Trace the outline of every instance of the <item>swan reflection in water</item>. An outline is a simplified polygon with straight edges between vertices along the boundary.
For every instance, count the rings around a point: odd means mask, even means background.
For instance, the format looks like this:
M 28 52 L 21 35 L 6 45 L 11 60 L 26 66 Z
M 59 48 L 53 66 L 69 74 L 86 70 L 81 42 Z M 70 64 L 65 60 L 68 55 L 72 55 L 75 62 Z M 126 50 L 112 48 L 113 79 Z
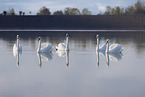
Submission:
M 97 59 L 97 64 L 99 67 L 99 56 L 102 55 L 100 56 L 105 56 L 106 58 L 106 63 L 108 67 L 109 65 L 109 60 L 116 62 L 120 61 L 122 59 L 123 55 L 123 54 L 118 52 L 108 53 L 104 51 L 96 51 Z
M 52 55 L 54 54 L 50 53 L 37 53 L 38 58 L 39 62 L 39 66 L 42 67 L 42 61 L 46 61 L 51 60 L 53 59 Z
M 19 56 L 22 55 L 22 50 L 13 50 L 13 53 L 14 57 L 17 57 L 17 66 L 19 66 Z
M 19 66 L 19 55 L 23 54 L 22 53 L 22 47 L 20 43 L 19 42 L 19 35 L 15 36 L 17 37 L 17 41 L 16 42 L 13 46 L 13 54 L 15 58 L 17 55 L 17 66 Z
M 59 57 L 66 57 L 66 65 L 69 66 L 69 50 L 66 51 L 62 50 L 63 51 L 57 50 L 56 53 Z
M 113 52 L 115 53 L 106 53 L 106 62 L 109 67 L 109 60 L 116 62 L 120 61 L 122 59 L 123 55 L 124 54 L 117 52 Z
M 97 50 L 98 46 L 96 46 L 96 50 L 97 60 L 97 64 L 99 67 L 99 61 L 100 57 L 99 59 L 100 56 L 105 56 L 105 50 L 98 50 L 98 48 Z
M 66 64 L 68 67 L 69 63 L 69 34 L 66 34 L 66 42 L 64 43 L 59 43 L 57 47 L 56 45 L 56 55 L 57 53 L 59 57 L 65 57 L 66 55 Z

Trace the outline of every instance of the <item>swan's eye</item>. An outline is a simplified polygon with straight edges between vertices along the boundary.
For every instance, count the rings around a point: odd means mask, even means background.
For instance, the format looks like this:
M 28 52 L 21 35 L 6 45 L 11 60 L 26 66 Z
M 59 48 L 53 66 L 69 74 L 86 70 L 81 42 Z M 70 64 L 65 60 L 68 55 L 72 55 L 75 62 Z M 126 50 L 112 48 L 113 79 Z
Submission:
M 37 39 L 40 40 L 42 38 L 40 37 Z

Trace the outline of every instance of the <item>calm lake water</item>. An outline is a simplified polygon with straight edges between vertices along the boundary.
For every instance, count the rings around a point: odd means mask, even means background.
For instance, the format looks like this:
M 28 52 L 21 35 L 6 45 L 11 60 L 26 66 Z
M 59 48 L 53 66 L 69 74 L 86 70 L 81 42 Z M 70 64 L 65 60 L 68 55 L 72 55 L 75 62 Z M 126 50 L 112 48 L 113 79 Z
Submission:
M 0 31 L 0 54 L 1 52 L 0 61 L 0 96 L 3 97 L 144 97 L 145 93 L 145 36 L 145 32 L 141 31 L 127 32 L 69 32 L 41 32 L 29 32 L 27 31 L 23 32 L 15 31 L 4 32 Z M 101 44 L 105 43 L 106 39 L 110 39 L 110 43 L 117 43 L 121 44 L 124 48 L 122 54 L 113 54 L 107 55 L 102 53 L 96 54 L 96 35 L 99 34 Z M 43 42 L 50 42 L 54 47 L 52 54 L 37 54 L 38 39 L 41 35 Z M 59 42 L 65 42 L 65 33 L 69 33 L 70 39 L 70 52 L 56 52 L 55 47 Z M 14 56 L 13 51 L 13 46 L 16 42 L 16 35 L 18 34 L 20 35 L 19 39 L 23 49 L 21 53 L 23 54 L 19 53 L 19 65 L 17 64 L 18 56 Z

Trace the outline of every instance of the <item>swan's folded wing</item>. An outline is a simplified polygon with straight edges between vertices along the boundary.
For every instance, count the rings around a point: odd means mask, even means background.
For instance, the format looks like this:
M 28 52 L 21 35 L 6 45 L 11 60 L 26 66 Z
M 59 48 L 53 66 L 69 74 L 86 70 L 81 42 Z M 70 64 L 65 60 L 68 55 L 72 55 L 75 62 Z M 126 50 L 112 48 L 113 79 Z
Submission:
M 61 47 L 65 47 L 65 43 L 59 43 L 58 46 Z
M 20 43 L 19 46 L 19 50 L 22 50 L 22 47 Z
M 109 51 L 114 52 L 121 52 L 123 50 L 121 45 L 119 44 L 113 44 L 109 47 Z
M 17 46 L 18 45 L 14 44 L 13 48 L 13 52 L 15 50 L 17 50 Z
M 101 44 L 103 45 L 99 45 L 99 50 L 106 50 L 106 44 Z
M 112 50 L 116 48 L 118 44 L 112 44 L 109 48 L 109 50 Z
M 48 43 L 42 43 L 41 46 L 42 49 L 47 47 L 48 45 Z
M 60 43 L 59 42 L 58 47 L 55 47 L 59 50 L 64 50 L 66 46 L 65 43 Z

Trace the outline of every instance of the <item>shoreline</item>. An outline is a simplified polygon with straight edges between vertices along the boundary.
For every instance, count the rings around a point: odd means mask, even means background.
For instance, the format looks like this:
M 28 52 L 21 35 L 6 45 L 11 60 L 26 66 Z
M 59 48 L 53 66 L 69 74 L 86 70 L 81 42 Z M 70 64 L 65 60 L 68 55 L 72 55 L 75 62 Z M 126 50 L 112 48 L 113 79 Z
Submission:
M 0 32 L 10 32 L 10 31 L 14 32 L 12 31 L 17 32 L 21 31 L 25 32 L 29 32 L 29 31 L 33 32 L 37 32 L 41 31 L 46 32 L 66 32 L 64 31 L 73 32 L 98 32 L 96 31 L 103 32 L 135 32 L 139 31 L 140 32 L 144 32 L 145 30 L 83 30 L 85 29 L 77 30 L 73 30 L 59 29 L 61 30 L 57 29 L 59 30 L 52 29 L 46 30 L 48 29 L 38 29 L 40 30 L 36 29 L 0 29 Z
M 23 31 L 21 30 L 26 31 L 33 31 L 33 29 L 36 31 L 71 31 L 73 28 L 73 31 L 102 31 L 102 30 L 106 31 L 110 30 L 117 31 L 119 30 L 124 31 L 131 31 L 138 30 L 136 31 L 145 30 L 145 16 L 143 15 L 132 15 L 128 16 L 124 15 L 118 15 L 112 16 L 108 15 L 102 16 L 65 16 L 60 16 L 54 15 L 56 16 L 0 16 L 0 30 L 6 30 L 8 31 L 13 30 L 18 31 L 16 30 Z

